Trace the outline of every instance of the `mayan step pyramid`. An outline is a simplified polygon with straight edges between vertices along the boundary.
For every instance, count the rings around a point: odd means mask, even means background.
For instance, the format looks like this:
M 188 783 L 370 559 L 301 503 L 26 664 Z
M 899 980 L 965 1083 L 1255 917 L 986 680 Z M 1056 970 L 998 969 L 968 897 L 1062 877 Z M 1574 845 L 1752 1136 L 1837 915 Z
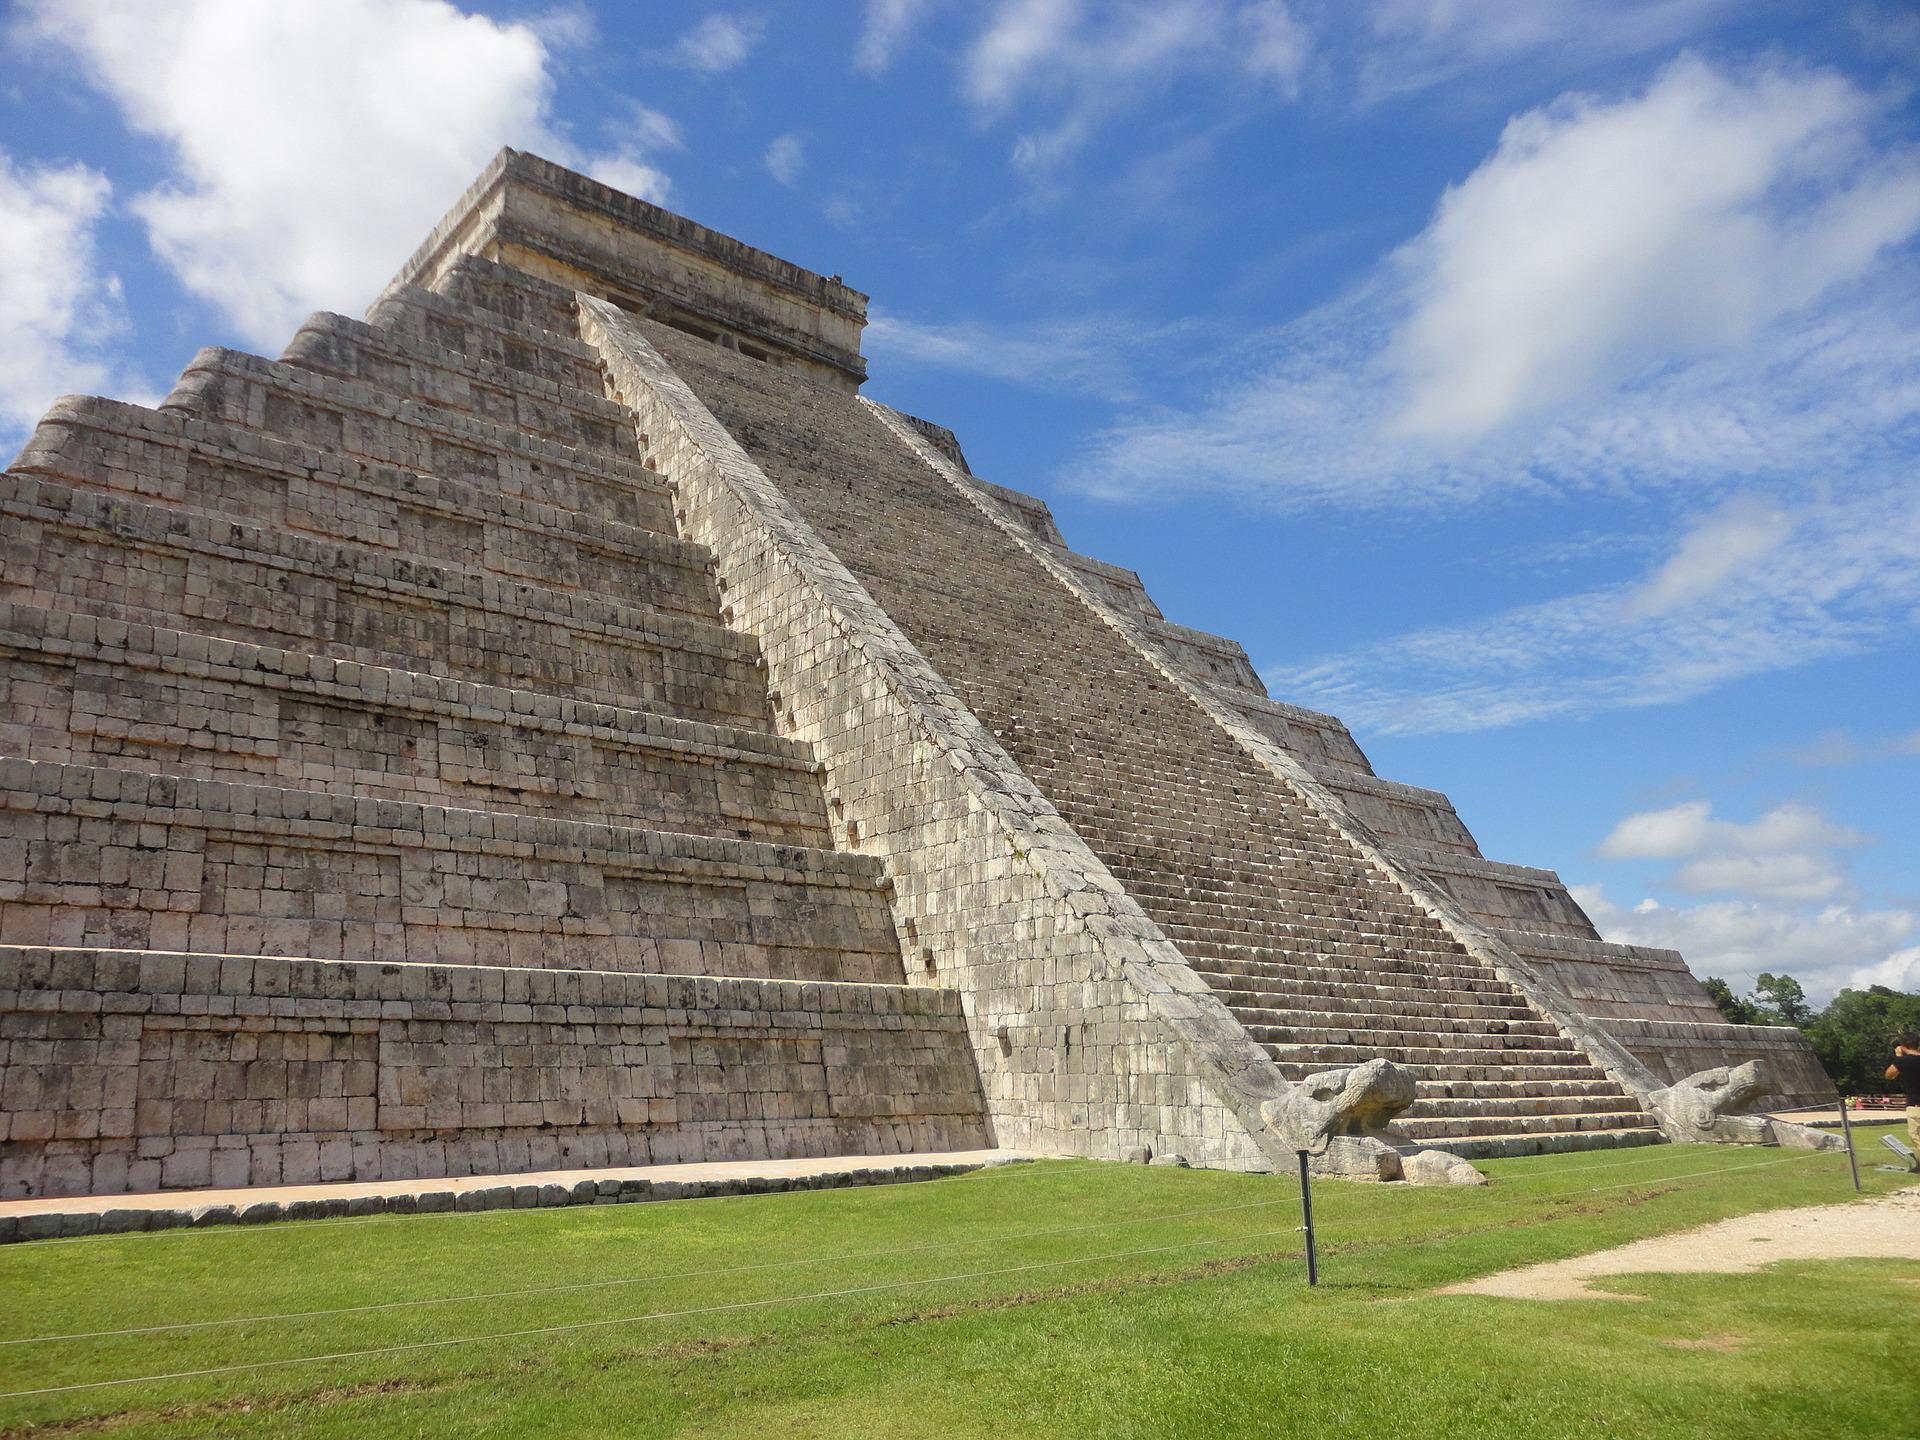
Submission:
M 1554 874 L 1485 860 L 1444 795 L 1378 778 L 1339 721 L 1269 698 L 1237 644 L 1165 621 L 1133 573 L 1069 551 L 1041 501 L 972 476 L 951 432 L 861 398 L 864 295 L 524 153 L 500 154 L 365 317 L 313 316 L 278 360 L 203 350 L 156 410 L 80 396 L 58 402 L 0 482 L 0 1193 L 11 1196 L 505 1171 L 710 1158 L 915 1152 L 999 1143 L 1111 1158 L 1177 1152 L 1195 1163 L 1265 1169 L 1285 1161 L 1259 1104 L 1308 1073 L 1386 1056 L 1420 1080 L 1400 1136 L 1472 1155 L 1648 1141 L 1650 1090 L 1705 1066 L 1764 1056 L 1788 1098 L 1830 1090 L 1795 1031 L 1725 1025 L 1677 954 L 1604 943 Z

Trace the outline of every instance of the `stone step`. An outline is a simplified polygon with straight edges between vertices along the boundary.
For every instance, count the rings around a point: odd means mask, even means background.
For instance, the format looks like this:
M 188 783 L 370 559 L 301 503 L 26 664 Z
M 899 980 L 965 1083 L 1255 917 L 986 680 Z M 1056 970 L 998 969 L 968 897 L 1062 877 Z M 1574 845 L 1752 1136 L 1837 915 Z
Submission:
M 139 502 L 163 504 L 323 541 L 347 543 L 499 578 L 710 617 L 720 610 L 709 551 L 670 535 L 549 505 L 532 505 L 470 486 L 377 466 L 353 465 L 345 471 L 273 466 L 242 448 L 249 432 L 221 425 L 227 447 L 183 440 L 179 416 L 124 407 L 129 425 L 112 429 L 81 423 L 55 453 L 31 445 L 12 470 L 87 490 L 110 492 Z M 162 421 L 176 433 L 148 435 L 139 427 L 142 416 Z M 100 455 L 124 442 L 122 463 L 100 464 Z M 69 464 L 65 456 L 89 456 L 88 464 Z
M 1590 1078 L 1603 1073 L 1582 1053 L 1569 1044 L 1559 1047 L 1483 1046 L 1389 1043 L 1365 1036 L 1356 1041 L 1264 1042 L 1261 1047 L 1291 1075 L 1358 1064 L 1383 1056 L 1432 1078 L 1491 1079 L 1507 1077 L 1511 1064 L 1515 1078 L 1536 1071 L 1552 1071 L 1557 1078 Z
M 1358 953 L 1351 956 L 1315 953 L 1305 948 L 1289 951 L 1269 945 L 1213 943 L 1205 950 L 1183 948 L 1193 968 L 1230 988 L 1262 990 L 1271 985 L 1311 987 L 1315 985 L 1347 983 L 1388 987 L 1425 980 L 1444 993 L 1470 992 L 1512 994 L 1511 987 L 1461 953 L 1454 964 L 1388 957 L 1360 946 L 1346 947 Z M 1322 952 L 1331 952 L 1335 945 L 1323 945 Z
M 335 313 L 319 312 L 307 319 L 279 359 L 285 363 L 356 382 L 446 411 L 457 412 L 578 447 L 611 451 L 630 457 L 638 451 L 630 411 L 607 399 L 597 373 L 591 390 L 565 387 L 402 332 L 388 331 Z
M 1227 997 L 1227 1007 L 1249 1025 L 1362 1025 L 1380 1020 L 1431 1021 L 1448 1029 L 1464 1029 L 1499 1035 L 1547 1035 L 1554 1026 L 1531 1013 L 1518 995 L 1503 1007 L 1480 1004 L 1449 1004 L 1437 997 L 1410 992 L 1395 1000 L 1350 1000 L 1349 996 L 1327 995 L 1261 996 L 1252 1000 Z
M 25 475 L 0 475 L 0 515 L 6 519 L 0 599 L 401 669 L 431 669 L 476 682 L 542 690 L 595 702 L 635 705 L 706 722 L 770 729 L 771 717 L 756 645 L 709 618 L 633 607 L 427 564 L 355 546 L 319 542 L 192 512 L 138 503 Z
M 1454 1115 L 1432 1115 L 1420 1118 L 1397 1117 L 1391 1126 L 1394 1132 L 1416 1142 L 1446 1148 L 1455 1136 L 1479 1139 L 1526 1136 L 1546 1136 L 1617 1131 L 1648 1123 L 1643 1115 L 1622 1099 L 1612 1111 L 1497 1117 L 1472 1114 Z
M 1537 1022 L 1541 1028 L 1529 1033 L 1493 1034 L 1437 1019 L 1396 1023 L 1391 1016 L 1369 1024 L 1349 1024 L 1335 1016 L 1286 1026 L 1248 1024 L 1244 1027 L 1257 1043 L 1280 1048 L 1342 1046 L 1370 1047 L 1396 1058 L 1413 1049 L 1438 1049 L 1450 1055 L 1531 1053 L 1543 1051 L 1577 1054 L 1572 1042 L 1547 1022 Z
M 1451 1087 L 1420 1084 L 1416 1103 L 1395 1120 L 1395 1125 L 1444 1117 L 1450 1121 L 1466 1117 L 1488 1121 L 1484 1133 L 1495 1133 L 1495 1119 L 1528 1119 L 1616 1114 L 1632 1105 L 1618 1087 L 1588 1081 L 1587 1088 L 1579 1092 L 1516 1093 L 1498 1097 L 1465 1096 L 1450 1092 Z
M 0 996 L 5 996 L 11 1064 L 0 1108 L 10 1139 L 0 1147 L 0 1197 L 118 1194 L 213 1184 L 236 1186 L 485 1174 L 568 1165 L 692 1161 L 746 1153 L 797 1156 L 843 1153 L 850 1141 L 873 1153 L 989 1143 L 959 996 L 933 987 L 336 961 L 128 950 L 0 947 Z M 27 1207 L 0 1205 L 0 1241 L 9 1216 Z
M 0 943 L 621 971 L 897 984 L 905 978 L 881 866 L 868 856 L 510 814 L 0 758 Z
M 366 323 L 389 333 L 462 354 L 501 371 L 592 394 L 604 394 L 604 376 L 597 353 L 577 338 L 571 325 L 565 332 L 525 324 L 496 311 L 413 285 L 396 285 L 383 294 L 364 316 Z
M 216 346 L 199 352 L 160 406 L 361 459 L 482 485 L 502 484 L 502 475 L 536 467 L 590 474 L 607 482 L 645 486 L 656 483 L 639 460 L 614 451 L 570 446 L 491 421 L 410 400 L 371 386 Z
M 1517 993 L 1473 991 L 1436 984 L 1423 987 L 1416 977 L 1402 977 L 1395 983 L 1322 982 L 1318 983 L 1272 979 L 1254 980 L 1208 974 L 1209 985 L 1227 1004 L 1256 1010 L 1266 1008 L 1295 1009 L 1304 1004 L 1315 1010 L 1368 1013 L 1380 1006 L 1432 1007 L 1437 1013 L 1472 1014 L 1488 1019 L 1531 1018 L 1531 1010 Z
M 93 618 L 0 603 L 0 751 L 35 759 L 257 784 L 286 785 L 457 807 L 509 811 L 807 846 L 831 844 L 817 766 L 804 746 L 766 734 L 372 666 L 344 665 L 286 649 L 222 643 L 217 661 L 207 638 L 143 625 L 102 628 Z
M 10 469 L 159 502 L 190 506 L 312 534 L 395 548 L 426 556 L 466 552 L 470 563 L 526 564 L 508 558 L 524 552 L 551 569 L 556 542 L 606 550 L 647 543 L 635 537 L 653 535 L 706 564 L 705 549 L 676 539 L 670 492 L 657 474 L 646 470 L 618 478 L 597 470 L 508 465 L 492 480 L 478 484 L 368 461 L 178 411 L 160 411 L 95 397 L 65 397 L 48 412 Z
M 1657 1127 L 1624 1125 L 1613 1129 L 1561 1131 L 1538 1134 L 1513 1134 L 1491 1135 L 1467 1134 L 1447 1136 L 1439 1147 L 1469 1160 L 1506 1158 L 1528 1155 L 1567 1153 L 1577 1151 L 1639 1147 L 1667 1143 Z M 1406 1148 L 1424 1148 L 1417 1142 Z
M 1243 990 L 1281 997 L 1274 1006 L 1342 1035 L 1342 1043 L 1268 1048 L 1346 1065 L 1374 1057 L 1387 1041 L 1466 1080 L 1484 1071 L 1506 1078 L 1603 1079 L 1553 1024 L 1545 1022 L 1285 782 L 1270 773 L 1112 629 L 892 436 L 874 436 L 851 401 L 845 414 L 790 380 L 642 321 L 638 327 L 844 561 L 1197 971 L 1211 980 L 1245 968 Z M 1311 970 L 1341 983 L 1443 994 L 1468 1012 L 1449 1021 L 1415 999 L 1317 1014 L 1311 991 L 1279 985 Z
M 532 329 L 545 330 L 572 338 L 578 336 L 574 292 L 521 270 L 467 254 L 458 258 L 427 288 L 450 299 L 497 314 Z
M 1321 994 L 1392 997 L 1405 990 L 1422 991 L 1443 1003 L 1505 1003 L 1513 991 L 1490 977 L 1453 973 L 1435 964 L 1430 974 L 1423 974 L 1418 956 L 1389 960 L 1356 945 L 1353 954 L 1328 953 L 1338 947 L 1328 943 L 1303 941 L 1295 965 L 1280 959 L 1253 961 L 1221 957 L 1191 945 L 1182 947 L 1191 967 L 1223 995 L 1246 996 L 1249 1003 L 1287 1003 L 1296 998 Z M 1271 946 L 1259 947 L 1271 954 Z

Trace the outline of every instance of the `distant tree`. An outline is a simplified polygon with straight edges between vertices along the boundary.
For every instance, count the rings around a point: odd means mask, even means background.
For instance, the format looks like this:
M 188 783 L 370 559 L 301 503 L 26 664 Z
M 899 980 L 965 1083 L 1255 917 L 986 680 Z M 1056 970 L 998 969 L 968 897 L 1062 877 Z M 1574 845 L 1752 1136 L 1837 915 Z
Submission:
M 1702 984 L 1704 988 L 1727 1021 L 1737 1024 L 1764 1023 L 1755 1006 L 1735 995 L 1726 981 L 1718 977 L 1707 977 Z
M 1748 1002 L 1772 1023 L 1803 1027 L 1814 1018 L 1814 1011 L 1807 1001 L 1803 987 L 1791 975 L 1762 972 L 1757 979 L 1755 988 L 1748 998 Z
M 1878 984 L 1864 991 L 1844 988 L 1804 1029 L 1823 1067 L 1844 1094 L 1883 1093 L 1889 1088 L 1884 1076 L 1896 1035 L 1906 1030 L 1920 1031 L 1920 993 L 1900 992 Z

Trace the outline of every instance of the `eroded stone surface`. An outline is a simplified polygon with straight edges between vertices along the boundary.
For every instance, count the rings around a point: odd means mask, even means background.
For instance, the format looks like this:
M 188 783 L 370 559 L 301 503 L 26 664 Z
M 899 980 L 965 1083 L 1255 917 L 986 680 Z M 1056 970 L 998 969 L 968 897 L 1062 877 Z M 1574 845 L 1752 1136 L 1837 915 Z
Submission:
M 1268 698 L 1241 647 L 1162 616 L 1134 573 L 1067 550 L 1043 502 L 973 476 L 952 433 L 856 399 L 864 295 L 531 157 L 504 152 L 362 320 L 316 315 L 277 359 L 203 350 L 158 410 L 72 396 L 55 406 L 0 485 L 0 1164 L 10 1194 L 312 1178 L 478 1173 L 554 1163 L 1006 1143 L 1100 1156 L 1284 1169 L 1306 1148 L 1322 1171 L 1395 1179 L 1424 1141 L 1478 1154 L 1648 1141 L 1644 1095 L 1702 1058 L 1770 1056 L 1789 1095 L 1819 1084 L 1791 1036 L 1720 1024 L 1676 955 L 1602 943 L 1554 874 L 1486 860 L 1445 796 L 1377 777 L 1339 720 Z

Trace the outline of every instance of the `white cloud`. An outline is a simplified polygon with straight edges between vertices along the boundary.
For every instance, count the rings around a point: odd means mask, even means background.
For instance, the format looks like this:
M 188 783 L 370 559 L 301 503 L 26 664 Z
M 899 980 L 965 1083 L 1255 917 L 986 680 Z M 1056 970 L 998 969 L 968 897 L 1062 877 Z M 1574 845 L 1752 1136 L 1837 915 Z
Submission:
M 863 343 L 871 356 L 892 362 L 928 366 L 1015 383 L 1038 390 L 1087 395 L 1117 403 L 1139 400 L 1142 391 L 1125 357 L 1129 352 L 1175 338 L 1183 326 L 1145 327 L 1112 317 L 1075 317 L 1039 321 L 1016 327 L 969 322 L 930 324 L 909 320 L 882 309 L 870 308 Z
M 1312 43 L 1304 27 L 1295 22 L 1285 0 L 1124 0 L 1120 3 L 1089 7 L 1083 0 L 1000 0 L 962 60 L 962 92 L 984 119 L 997 119 L 1022 102 L 1031 102 L 1049 117 L 1018 136 L 1012 154 L 1017 165 L 1031 172 L 1047 171 L 1077 150 L 1117 113 L 1148 104 L 1172 82 L 1199 74 L 1227 79 L 1237 76 L 1292 96 Z
M 0 150 L 0 392 L 0 440 L 9 442 L 34 423 L 58 393 L 108 389 L 115 375 L 101 348 L 126 328 L 118 278 L 99 268 L 94 231 L 109 207 L 110 185 L 104 176 L 80 164 L 22 167 Z
M 627 188 L 662 195 L 666 178 L 631 146 L 583 155 L 551 127 L 548 53 L 536 28 L 463 13 L 444 0 L 182 0 L 162 6 L 138 0 L 93 0 L 84 6 L 29 0 L 24 12 L 33 35 L 76 56 L 87 79 L 113 100 L 132 130 L 161 142 L 174 170 L 167 182 L 133 200 L 155 250 L 190 290 L 220 308 L 251 342 L 276 349 L 311 308 L 354 308 L 369 299 L 502 144 L 533 148 Z M 562 24 L 557 36 L 577 35 L 578 24 Z
M 1243 7 L 1237 19 L 1243 44 L 1242 63 L 1250 73 L 1269 77 L 1289 99 L 1297 95 L 1300 79 L 1313 47 L 1313 38 L 1308 29 L 1294 16 L 1285 0 L 1261 0 Z
M 1739 994 L 1749 990 L 1760 972 L 1787 973 L 1799 979 L 1815 1004 L 1823 1004 L 1839 988 L 1884 984 L 1896 989 L 1920 989 L 1920 915 L 1896 908 L 1872 909 L 1840 904 L 1806 908 L 1762 898 L 1722 900 L 1693 905 L 1664 905 L 1648 900 L 1628 908 L 1611 901 L 1599 886 L 1573 886 L 1574 896 L 1609 941 L 1680 949 L 1696 976 L 1720 976 Z
M 1618 860 L 1669 860 L 1682 862 L 1665 883 L 1686 894 L 1735 893 L 1791 902 L 1831 901 L 1841 897 L 1850 887 L 1835 851 L 1864 844 L 1867 837 L 1830 821 L 1808 805 L 1781 804 L 1750 823 L 1714 819 L 1709 802 L 1702 799 L 1625 817 L 1596 849 L 1600 858 Z
M 1716 820 L 1708 801 L 1688 802 L 1629 815 L 1600 843 L 1596 853 L 1604 860 L 1677 860 L 1683 864 L 1664 883 L 1689 895 L 1752 895 L 1772 902 L 1844 899 L 1850 887 L 1836 852 L 1867 843 L 1864 835 L 1836 824 L 1806 804 L 1779 804 L 1755 821 Z
M 586 157 L 580 163 L 586 172 L 603 183 L 655 204 L 667 204 L 671 197 L 670 177 L 656 162 L 661 152 L 682 150 L 684 146 L 678 125 L 664 113 L 638 102 L 627 103 L 623 123 L 602 127 L 612 142 L 612 150 Z
M 1791 803 L 1780 805 L 1750 823 L 1714 819 L 1710 802 L 1698 799 L 1659 810 L 1636 813 L 1623 819 L 1598 847 L 1598 854 L 1609 859 L 1684 859 L 1721 854 L 1756 856 L 1860 844 L 1864 839 L 1859 833 L 1833 823 L 1811 807 Z
M 1713 577 L 1667 561 L 1643 579 L 1511 609 L 1473 622 L 1418 630 L 1306 664 L 1262 670 L 1270 692 L 1284 699 L 1336 712 L 1357 728 L 1398 734 L 1473 731 L 1550 717 L 1682 701 L 1739 679 L 1873 647 L 1920 621 L 1920 495 L 1896 476 L 1838 500 L 1809 502 L 1790 512 L 1790 537 Z M 1675 557 L 1700 549 L 1683 538 Z M 1675 574 L 1700 582 L 1685 591 Z
M 1783 511 L 1747 498 L 1729 503 L 1686 535 L 1669 559 L 1628 598 L 1628 609 L 1640 614 L 1659 614 L 1710 594 L 1772 553 L 1790 536 L 1794 523 Z
M 1515 419 L 1558 408 L 1647 363 L 1747 342 L 1763 325 L 1861 273 L 1880 251 L 1920 228 L 1920 172 L 1909 155 L 1871 164 L 1864 135 L 1877 103 L 1837 75 L 1764 71 L 1740 80 L 1686 59 L 1669 66 L 1645 94 L 1612 104 L 1576 96 L 1510 121 L 1493 156 L 1443 198 L 1427 231 L 1400 255 L 1412 306 L 1385 358 L 1408 388 L 1395 424 L 1410 434 L 1450 441 L 1476 439 Z
M 665 205 L 670 197 L 670 179 L 664 171 L 637 155 L 619 153 L 594 157 L 584 168 L 591 177 L 615 189 L 657 205 Z
M 1141 410 L 1092 440 L 1063 478 L 1087 493 L 1117 499 L 1213 488 L 1273 507 L 1348 510 L 1461 506 L 1503 497 L 1635 496 L 1682 537 L 1639 578 L 1397 638 L 1267 675 L 1275 694 L 1390 731 L 1457 730 L 1687 698 L 1737 678 L 1866 648 L 1920 621 L 1920 495 L 1910 483 L 1920 414 L 1920 266 L 1907 239 L 1920 227 L 1920 155 L 1877 141 L 1881 105 L 1832 75 L 1765 69 L 1729 76 L 1689 60 L 1671 67 L 1643 94 L 1613 103 L 1567 101 L 1512 121 L 1498 150 L 1438 207 L 1429 228 L 1348 295 L 1222 358 L 1223 381 L 1196 402 Z
M 710 15 L 683 36 L 671 53 L 672 62 L 683 67 L 709 73 L 719 73 L 736 67 L 745 61 L 764 31 L 764 21 L 725 15 Z
M 1811 743 L 1791 751 L 1789 757 L 1799 764 L 1811 767 L 1838 767 L 1865 764 L 1892 758 L 1920 757 L 1920 730 L 1898 736 L 1857 738 L 1842 729 L 1824 734 Z
M 1096 439 L 1070 477 L 1098 494 L 1150 493 L 1169 477 L 1279 503 L 1408 504 L 1475 499 L 1497 489 L 1695 482 L 1703 471 L 1803 478 L 1833 460 L 1850 470 L 1895 426 L 1920 413 L 1920 283 L 1909 251 L 1891 252 L 1920 229 L 1920 154 L 1874 143 L 1879 104 L 1835 76 L 1764 70 L 1730 77 L 1689 60 L 1669 68 L 1646 93 L 1610 104 L 1572 99 L 1514 119 L 1494 154 L 1438 204 L 1427 229 L 1348 295 L 1240 348 L 1224 383 L 1198 403 L 1128 419 Z
M 968 98 L 984 109 L 1004 107 L 1045 61 L 1064 54 L 1081 16 L 1081 0 L 1003 0 L 985 31 L 974 43 L 966 57 L 964 82 Z
M 1353 38 L 1358 96 L 1364 104 L 1473 79 L 1476 88 L 1511 81 L 1548 64 L 1557 72 L 1671 49 L 1734 7 L 1735 0 L 1610 0 L 1603 6 L 1587 0 L 1534 0 L 1490 4 L 1483 0 L 1376 0 L 1371 6 L 1354 8 L 1360 34 Z
M 855 54 L 856 67 L 869 74 L 880 74 L 888 68 L 901 45 L 930 8 L 930 0 L 868 0 L 865 23 Z
M 799 136 L 789 133 L 777 137 L 769 144 L 764 160 L 768 173 L 781 185 L 791 187 L 796 183 L 805 166 L 805 152 L 803 142 Z

